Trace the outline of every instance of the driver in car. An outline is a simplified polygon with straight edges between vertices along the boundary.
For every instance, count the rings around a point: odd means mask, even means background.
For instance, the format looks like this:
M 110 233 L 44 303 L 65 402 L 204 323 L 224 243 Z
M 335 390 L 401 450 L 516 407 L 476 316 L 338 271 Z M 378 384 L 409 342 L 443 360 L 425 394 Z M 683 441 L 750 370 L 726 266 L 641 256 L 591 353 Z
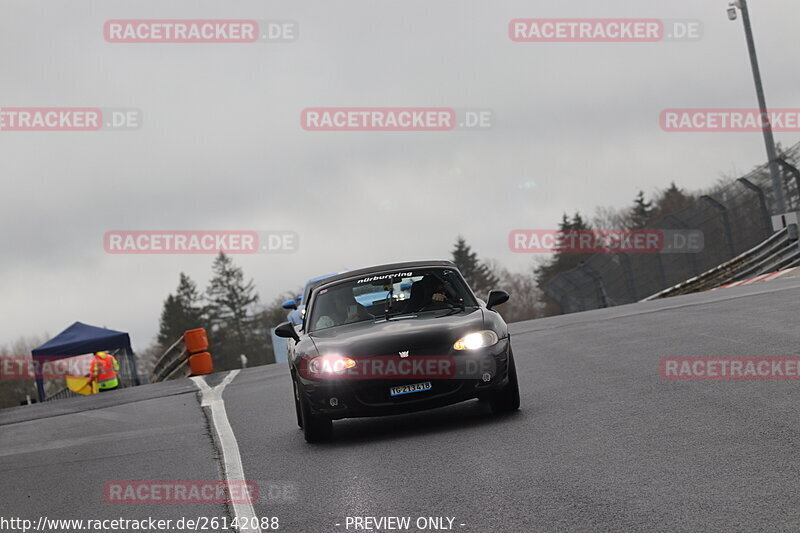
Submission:
M 447 299 L 447 291 L 444 282 L 437 278 L 434 278 L 433 285 L 433 292 L 431 296 L 431 302 L 445 302 Z
M 426 308 L 435 303 L 443 303 L 449 300 L 447 288 L 444 281 L 433 275 L 426 275 L 421 279 L 414 283 L 411 288 L 411 296 L 407 308 L 410 311 L 418 311 Z

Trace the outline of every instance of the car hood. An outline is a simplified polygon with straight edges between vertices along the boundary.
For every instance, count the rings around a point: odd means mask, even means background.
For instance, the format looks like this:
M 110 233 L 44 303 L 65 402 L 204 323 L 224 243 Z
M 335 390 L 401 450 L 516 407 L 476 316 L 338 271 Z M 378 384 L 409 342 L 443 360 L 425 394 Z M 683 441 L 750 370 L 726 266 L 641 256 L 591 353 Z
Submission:
M 409 351 L 410 355 L 444 355 L 450 353 L 454 342 L 466 334 L 484 329 L 484 318 L 482 308 L 469 308 L 464 311 L 448 315 L 446 311 L 428 312 L 412 317 L 400 316 L 388 321 L 382 319 L 366 321 L 313 332 L 309 335 L 320 354 L 333 353 L 355 356 L 365 356 L 396 355 L 401 351 Z

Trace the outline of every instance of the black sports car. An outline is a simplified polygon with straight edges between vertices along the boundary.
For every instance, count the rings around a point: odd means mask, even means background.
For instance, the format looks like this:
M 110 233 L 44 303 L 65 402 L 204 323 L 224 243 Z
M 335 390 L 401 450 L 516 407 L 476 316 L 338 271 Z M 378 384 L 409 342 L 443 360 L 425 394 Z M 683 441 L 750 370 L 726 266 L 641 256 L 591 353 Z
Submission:
M 486 399 L 495 413 L 515 411 L 520 403 L 517 378 L 507 325 L 493 307 L 509 300 L 505 291 L 490 290 L 486 302 L 477 299 L 454 264 L 447 260 L 390 264 L 342 273 L 322 280 L 310 293 L 302 326 L 297 329 L 289 322 L 278 325 L 276 335 L 290 339 L 290 369 L 293 382 L 298 423 L 309 443 L 325 440 L 332 435 L 332 419 L 397 414 L 442 406 L 474 398 Z

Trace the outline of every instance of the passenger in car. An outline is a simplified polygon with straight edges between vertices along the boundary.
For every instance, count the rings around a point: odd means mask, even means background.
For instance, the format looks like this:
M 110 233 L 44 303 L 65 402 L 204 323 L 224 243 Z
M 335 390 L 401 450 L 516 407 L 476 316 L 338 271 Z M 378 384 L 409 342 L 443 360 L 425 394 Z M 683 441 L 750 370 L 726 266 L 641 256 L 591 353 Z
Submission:
M 322 314 L 314 326 L 315 330 L 356 322 L 369 319 L 371 316 L 362 305 L 355 300 L 350 289 L 342 289 L 328 295 L 320 301 L 320 306 L 322 310 Z

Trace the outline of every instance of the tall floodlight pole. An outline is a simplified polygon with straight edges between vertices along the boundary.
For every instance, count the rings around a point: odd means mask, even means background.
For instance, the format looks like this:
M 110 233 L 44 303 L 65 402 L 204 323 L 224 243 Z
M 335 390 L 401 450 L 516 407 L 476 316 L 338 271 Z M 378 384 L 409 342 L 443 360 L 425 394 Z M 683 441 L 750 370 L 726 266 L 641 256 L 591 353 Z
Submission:
M 755 47 L 747 4 L 747 0 L 735 0 L 729 4 L 728 15 L 730 20 L 736 20 L 736 7 L 741 10 L 743 22 L 757 96 L 762 122 L 762 131 L 766 148 L 776 205 L 779 214 L 786 211 L 785 202 L 778 163 L 776 154 L 773 134 L 765 99 Z

